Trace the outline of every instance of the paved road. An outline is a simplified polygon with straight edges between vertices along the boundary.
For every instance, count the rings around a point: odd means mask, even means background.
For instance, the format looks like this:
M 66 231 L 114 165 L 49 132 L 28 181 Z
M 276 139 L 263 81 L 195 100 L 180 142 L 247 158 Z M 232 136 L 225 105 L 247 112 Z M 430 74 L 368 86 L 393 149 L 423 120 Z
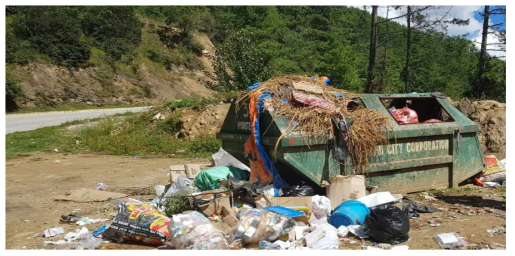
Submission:
M 150 107 L 133 107 L 131 108 L 96 109 L 90 110 L 68 111 L 44 112 L 38 113 L 16 114 L 12 114 L 6 115 L 6 134 L 15 132 L 32 130 L 43 127 L 59 125 L 66 122 L 77 120 L 93 118 L 128 112 L 140 112 L 149 108 Z

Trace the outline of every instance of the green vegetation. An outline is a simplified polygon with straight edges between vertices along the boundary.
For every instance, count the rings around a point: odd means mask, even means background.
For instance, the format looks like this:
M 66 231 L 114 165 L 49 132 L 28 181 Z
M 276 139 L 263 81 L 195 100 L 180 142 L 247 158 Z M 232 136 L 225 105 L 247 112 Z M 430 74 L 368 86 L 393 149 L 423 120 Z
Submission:
M 115 74 L 123 73 L 135 78 L 140 77 L 139 66 L 144 63 L 149 72 L 159 75 L 165 79 L 173 80 L 169 71 L 181 67 L 191 70 L 202 69 L 198 57 L 203 49 L 193 38 L 194 33 L 203 33 L 208 35 L 217 48 L 214 68 L 218 80 L 210 85 L 213 89 L 220 91 L 240 90 L 255 82 L 266 80 L 272 76 L 286 74 L 324 75 L 330 77 L 334 86 L 356 92 L 363 92 L 366 84 L 370 36 L 370 14 L 363 10 L 342 6 L 149 6 L 134 7 L 114 6 L 10 6 L 6 11 L 7 63 L 11 65 L 23 65 L 33 61 L 47 61 L 72 68 L 90 66 L 98 67 L 98 78 L 102 83 L 106 95 L 114 94 L 111 88 Z M 479 78 L 488 90 L 483 97 L 505 102 L 506 74 L 506 62 L 490 57 L 486 63 L 483 77 L 478 78 L 479 51 L 469 39 L 458 36 L 452 37 L 431 28 L 426 29 L 414 28 L 411 33 L 409 75 L 406 75 L 406 27 L 398 23 L 379 18 L 375 73 L 373 91 L 381 93 L 405 93 L 405 83 L 410 85 L 409 92 L 442 92 L 455 99 L 476 95 L 474 86 Z M 154 94 L 147 84 L 133 92 L 151 98 Z M 417 20 L 425 18 L 416 16 Z
M 7 159 L 23 156 L 30 152 L 39 151 L 50 151 L 56 148 L 61 152 L 95 152 L 116 155 L 123 155 L 130 156 L 139 155 L 145 157 L 207 157 L 218 150 L 222 144 L 212 135 L 201 136 L 192 140 L 178 139 L 175 134 L 181 130 L 181 124 L 179 111 L 158 122 L 153 121 L 153 117 L 164 109 L 188 107 L 201 107 L 206 105 L 208 100 L 203 101 L 196 98 L 184 100 L 184 103 L 176 102 L 168 104 L 160 109 L 137 113 L 127 113 L 101 118 L 70 122 L 59 126 L 47 127 L 31 131 L 13 133 L 6 135 L 6 151 Z M 85 125 L 80 128 L 70 129 L 70 125 L 86 124 L 96 122 L 91 125 Z M 216 102 L 220 102 L 219 97 Z
M 454 188 L 438 189 L 429 190 L 428 193 L 434 196 L 445 196 L 463 194 L 471 194 L 475 192 L 480 188 L 471 184 L 470 186 L 466 186 Z

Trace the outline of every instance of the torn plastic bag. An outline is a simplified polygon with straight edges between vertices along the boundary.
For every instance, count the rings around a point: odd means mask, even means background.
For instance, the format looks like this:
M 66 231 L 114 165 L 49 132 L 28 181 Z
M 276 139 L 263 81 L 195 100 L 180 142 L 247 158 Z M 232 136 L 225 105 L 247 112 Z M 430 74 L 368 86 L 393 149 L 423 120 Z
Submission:
M 338 230 L 326 221 L 308 229 L 312 231 L 302 238 L 306 246 L 312 249 L 319 250 L 327 250 L 338 249 L 339 245 Z
M 419 123 L 417 113 L 413 110 L 409 108 L 405 107 L 395 111 L 394 116 L 396 120 L 399 124 L 415 124 Z
M 191 250 L 215 250 L 228 249 L 229 245 L 226 239 L 220 231 L 213 225 L 209 219 L 199 212 L 195 211 L 186 211 L 180 214 L 173 215 L 169 227 L 170 239 L 168 244 L 176 249 Z
M 364 229 L 367 235 L 377 242 L 395 244 L 404 242 L 409 239 L 408 233 L 410 228 L 409 218 L 407 212 L 400 209 L 390 204 L 382 204 L 370 209 L 370 214 L 365 218 Z
M 250 172 L 250 168 L 246 165 L 241 162 L 222 148 L 220 148 L 218 152 L 212 155 L 212 158 L 215 163 L 215 166 L 230 166 L 243 170 Z
M 259 179 L 253 183 L 246 181 L 241 180 L 237 180 L 233 178 L 229 178 L 227 182 L 229 190 L 232 190 L 234 198 L 247 203 L 253 203 L 261 198 L 262 194 L 258 193 L 257 190 L 261 183 Z
M 295 222 L 294 220 L 283 215 L 268 211 L 259 209 L 242 209 L 238 214 L 238 218 L 240 221 L 237 227 L 234 231 L 232 240 L 241 239 L 244 244 L 257 244 L 261 241 L 265 240 L 266 241 L 273 242 L 283 235 L 284 235 L 291 231 L 295 226 Z
M 195 186 L 199 188 L 201 191 L 214 190 L 218 189 L 222 187 L 220 182 L 227 180 L 230 176 L 237 180 L 241 180 L 248 181 L 250 176 L 249 172 L 230 166 L 217 166 L 201 171 L 195 178 Z
M 298 185 L 290 185 L 283 187 L 279 189 L 279 197 L 296 197 L 313 196 L 316 194 L 314 188 L 309 185 L 307 185 L 304 181 L 300 181 Z
M 323 196 L 316 195 L 312 197 L 312 210 L 316 218 L 319 219 L 329 215 L 331 211 L 331 202 L 327 197 Z
M 102 237 L 120 243 L 127 241 L 142 242 L 148 244 L 159 245 L 163 245 L 169 236 L 168 227 L 170 219 L 160 213 L 151 204 L 143 204 L 139 205 L 135 204 L 127 204 L 121 203 L 119 206 L 119 212 L 110 225 L 102 234 Z
M 442 211 L 438 209 L 433 207 L 427 206 L 423 206 L 417 201 L 413 199 L 407 197 L 403 197 L 403 203 L 402 205 L 403 209 L 406 209 L 410 218 L 418 218 L 421 216 L 417 213 L 429 213 L 440 212 Z

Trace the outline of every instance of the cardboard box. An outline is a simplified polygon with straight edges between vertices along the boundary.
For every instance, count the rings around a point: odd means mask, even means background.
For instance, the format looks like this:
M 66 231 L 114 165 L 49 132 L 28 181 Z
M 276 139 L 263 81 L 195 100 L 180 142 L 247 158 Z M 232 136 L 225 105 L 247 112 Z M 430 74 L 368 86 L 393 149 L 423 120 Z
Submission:
M 202 213 L 208 217 L 213 213 L 218 215 L 222 214 L 223 206 L 227 209 L 232 209 L 233 201 L 233 196 L 232 192 L 228 191 L 218 191 L 206 191 L 192 194 L 189 199 L 190 205 L 194 210 L 194 199 L 200 199 L 208 201 L 207 203 L 198 206 L 198 211 Z M 221 197 L 215 197 L 216 194 L 221 195 Z M 231 210 L 231 214 L 234 215 L 234 214 Z
M 232 234 L 232 230 L 239 225 L 239 221 L 234 214 L 233 209 L 229 209 L 224 206 L 223 205 L 221 212 L 221 214 L 222 222 L 216 223 L 214 223 L 215 227 L 219 230 L 225 235 L 229 235 Z
M 184 166 L 186 174 L 188 178 L 193 179 L 200 173 L 201 169 L 199 164 L 187 164 Z
M 186 173 L 184 165 L 173 165 L 169 167 L 170 169 L 170 183 L 174 183 L 180 175 L 186 175 Z
M 272 206 L 282 206 L 286 207 L 301 206 L 306 207 L 309 211 L 310 214 L 312 211 L 312 197 L 308 196 L 309 197 L 275 197 L 270 199 L 264 196 L 261 199 L 255 202 L 257 208 L 261 209 L 262 208 Z
M 331 180 L 331 184 L 326 187 L 326 196 L 330 199 L 331 203 L 332 209 L 334 209 L 343 202 L 347 200 L 353 200 L 357 199 L 366 195 L 365 179 L 363 175 L 351 175 L 347 176 L 337 175 Z
M 186 164 L 184 165 L 173 165 L 169 167 L 170 171 L 170 183 L 171 183 L 175 182 L 180 175 L 186 175 L 187 178 L 192 179 L 193 179 L 200 173 L 201 169 L 199 164 Z

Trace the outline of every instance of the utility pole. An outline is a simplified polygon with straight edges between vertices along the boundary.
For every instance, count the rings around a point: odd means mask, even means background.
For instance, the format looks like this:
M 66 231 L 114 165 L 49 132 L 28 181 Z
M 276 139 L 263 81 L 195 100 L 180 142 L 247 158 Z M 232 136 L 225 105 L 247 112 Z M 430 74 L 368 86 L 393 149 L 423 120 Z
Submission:
M 376 6 L 378 5 L 372 6 L 372 16 L 371 29 L 370 44 L 369 61 L 368 72 L 367 81 L 366 92 L 368 93 L 372 93 L 374 89 L 373 86 L 374 72 L 375 60 L 376 46 L 377 42 L 376 38 L 377 30 L 377 12 L 378 6 Z
M 407 51 L 405 69 L 405 93 L 408 93 L 410 89 L 410 83 L 409 85 L 410 79 L 410 75 L 409 68 L 410 64 L 411 46 L 411 6 L 408 5 L 407 8 Z
M 476 92 L 478 97 L 480 97 L 484 96 L 485 90 L 483 83 L 483 76 L 485 69 L 487 50 L 487 39 L 489 24 L 489 6 L 485 6 L 484 11 L 483 18 L 483 25 L 482 38 L 480 54 L 479 60 L 478 71 L 477 83 Z

